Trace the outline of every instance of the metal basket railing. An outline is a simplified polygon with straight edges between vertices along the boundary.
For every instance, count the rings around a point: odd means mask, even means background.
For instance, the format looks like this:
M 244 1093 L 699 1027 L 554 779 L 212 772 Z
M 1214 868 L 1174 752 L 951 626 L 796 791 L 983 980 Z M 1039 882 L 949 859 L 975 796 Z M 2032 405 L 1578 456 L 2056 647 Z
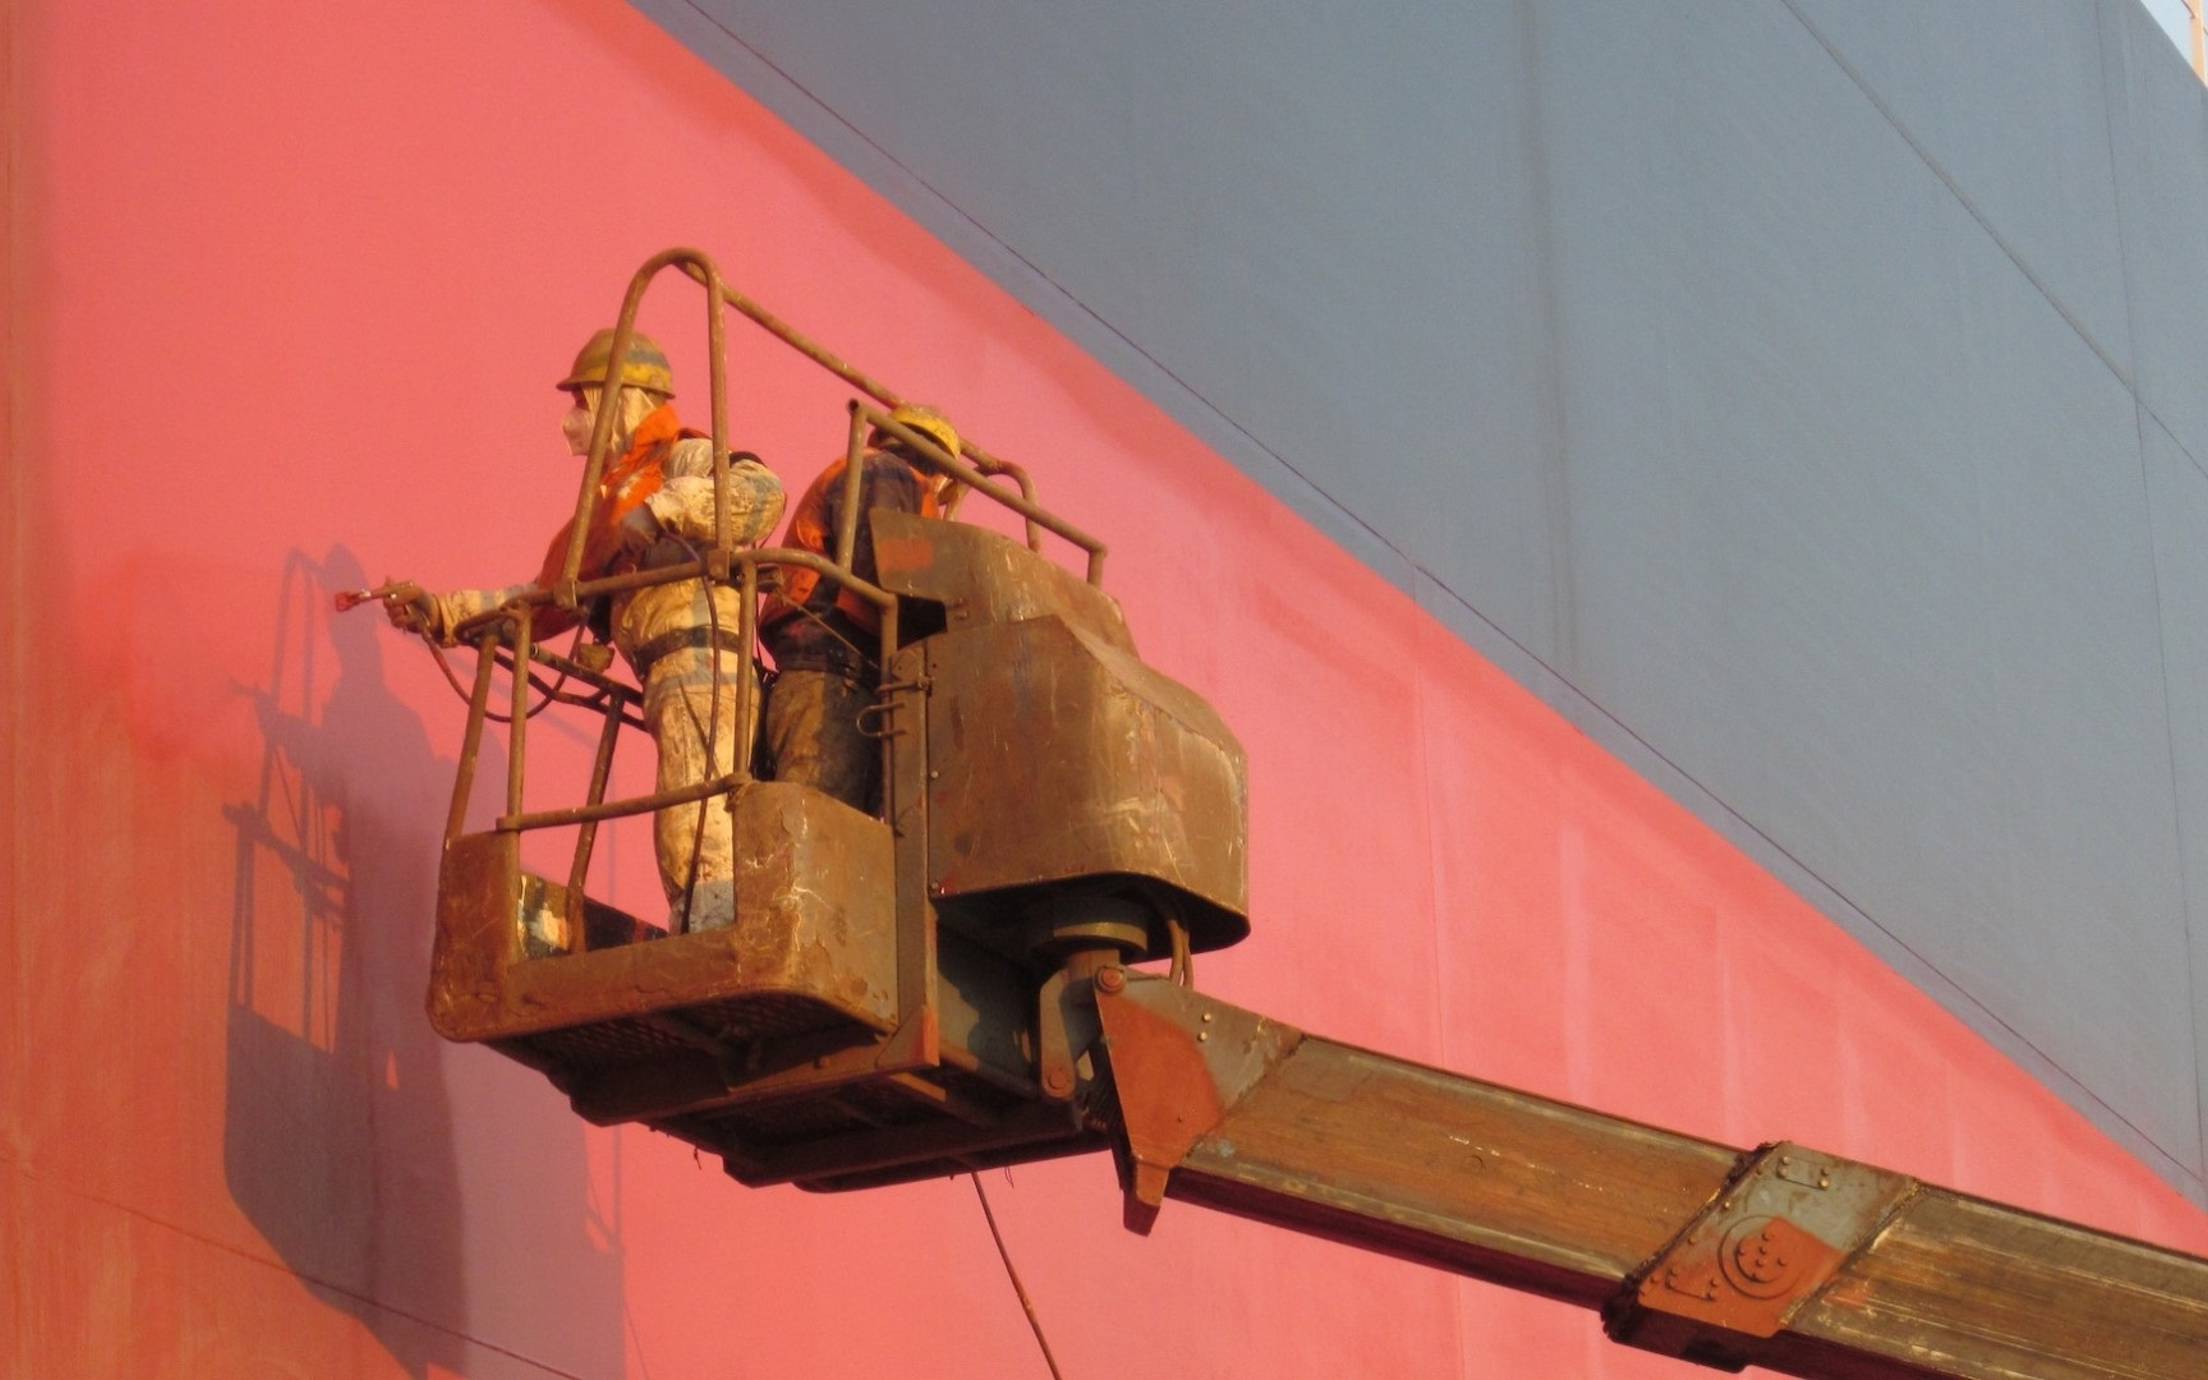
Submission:
M 566 885 L 570 953 L 587 948 L 582 897 L 600 822 L 725 796 L 751 780 L 759 678 L 753 674 L 763 570 L 804 569 L 840 585 L 880 612 L 878 670 L 885 682 L 899 642 L 898 599 L 853 570 L 866 444 L 876 432 L 896 437 L 924 456 L 955 485 L 942 510 L 953 514 L 968 491 L 978 492 L 1023 519 L 1029 548 L 1040 552 L 1047 531 L 1085 552 L 1087 581 L 1100 585 L 1107 550 L 1103 543 L 1039 505 L 1028 471 L 962 440 L 958 456 L 888 415 L 901 398 L 726 285 L 708 255 L 677 247 L 653 256 L 632 276 L 615 326 L 596 419 L 561 574 L 551 589 L 535 588 L 450 630 L 453 642 L 473 644 L 478 654 L 446 831 L 447 843 L 461 836 L 473 791 L 498 673 L 510 676 L 505 804 L 493 828 L 512 833 L 571 826 L 578 828 Z M 653 280 L 673 267 L 706 288 L 715 523 L 714 544 L 688 562 L 583 579 L 581 561 L 613 437 L 614 396 L 634 338 L 637 312 Z M 733 771 L 689 785 L 610 801 L 606 797 L 621 726 L 643 727 L 641 691 L 611 674 L 539 645 L 534 634 L 541 612 L 553 607 L 579 618 L 590 601 L 659 585 L 698 580 L 739 590 L 739 613 L 732 642 L 713 657 L 715 677 L 730 651 L 746 664 L 735 683 Z M 833 556 L 782 547 L 738 547 L 733 540 L 729 499 L 724 303 L 875 401 L 849 403 L 843 503 Z M 584 804 L 531 812 L 525 805 L 529 720 L 555 702 L 602 715 Z M 894 735 L 883 735 L 885 781 Z M 569 691 L 569 681 L 592 687 L 590 696 Z

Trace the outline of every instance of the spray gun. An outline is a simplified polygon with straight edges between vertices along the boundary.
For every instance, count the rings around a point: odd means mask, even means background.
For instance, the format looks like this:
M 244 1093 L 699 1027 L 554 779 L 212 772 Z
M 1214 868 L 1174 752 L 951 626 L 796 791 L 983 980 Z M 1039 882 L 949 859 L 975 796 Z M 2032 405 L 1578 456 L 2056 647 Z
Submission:
M 411 581 L 388 581 L 371 588 L 339 591 L 333 599 L 336 612 L 344 613 L 369 602 L 381 602 L 395 597 L 407 603 L 419 599 L 423 594 L 422 589 Z
M 368 588 L 338 591 L 334 597 L 334 609 L 341 614 L 367 604 L 396 600 L 399 604 L 413 607 L 417 612 L 417 620 L 411 630 L 426 631 L 430 616 L 425 590 L 413 582 L 387 579 L 384 583 Z M 568 655 L 589 670 L 603 673 L 612 662 L 614 651 L 612 647 L 599 642 L 583 643 L 586 626 L 578 626 L 575 642 L 568 648 Z

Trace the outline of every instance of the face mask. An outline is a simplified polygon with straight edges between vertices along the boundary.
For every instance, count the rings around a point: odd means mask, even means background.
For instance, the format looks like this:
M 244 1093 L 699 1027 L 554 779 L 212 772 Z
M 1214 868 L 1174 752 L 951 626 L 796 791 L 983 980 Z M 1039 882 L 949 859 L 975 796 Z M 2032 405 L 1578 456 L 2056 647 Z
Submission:
M 562 419 L 561 428 L 563 437 L 569 445 L 571 454 L 578 456 L 587 456 L 595 420 L 595 408 L 587 404 L 579 404 L 572 407 Z

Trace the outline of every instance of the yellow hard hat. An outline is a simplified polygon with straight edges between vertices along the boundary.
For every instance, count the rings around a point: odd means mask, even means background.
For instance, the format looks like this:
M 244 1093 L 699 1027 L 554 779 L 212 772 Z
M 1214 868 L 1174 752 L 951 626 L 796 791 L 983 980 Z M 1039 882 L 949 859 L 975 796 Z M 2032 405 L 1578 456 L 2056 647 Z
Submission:
M 955 459 L 959 455 L 961 443 L 957 431 L 943 414 L 935 408 L 914 404 L 904 404 L 896 407 L 889 414 L 890 419 L 933 440 Z
M 632 331 L 620 379 L 621 384 L 638 387 L 671 398 L 674 394 L 671 367 L 661 348 L 648 335 Z M 612 351 L 613 329 L 603 329 L 593 334 L 576 356 L 567 374 L 555 387 L 564 390 L 586 385 L 603 385 Z

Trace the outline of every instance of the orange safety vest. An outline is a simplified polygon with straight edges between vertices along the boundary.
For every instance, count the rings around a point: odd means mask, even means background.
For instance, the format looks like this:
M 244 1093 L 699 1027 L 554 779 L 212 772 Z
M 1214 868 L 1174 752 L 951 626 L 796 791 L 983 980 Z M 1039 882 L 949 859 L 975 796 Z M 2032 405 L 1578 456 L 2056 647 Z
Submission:
M 848 459 L 840 456 L 813 481 L 794 509 L 781 545 L 832 558 L 837 533 L 830 519 L 830 502 L 841 500 Z M 812 570 L 786 567 L 781 573 L 781 592 L 765 601 L 761 625 L 770 627 L 797 615 L 802 607 L 816 607 L 814 597 L 822 576 Z M 878 632 L 880 624 L 879 608 L 839 583 L 833 605 L 863 631 Z M 871 560 L 871 537 L 862 517 L 852 561 L 860 576 L 871 579 L 876 573 Z M 920 496 L 919 516 L 932 518 L 941 515 L 934 482 L 925 474 L 913 468 Z M 861 502 L 869 500 L 870 477 L 862 479 Z M 876 451 L 869 458 L 877 456 L 905 465 L 902 458 Z
M 629 451 L 603 473 L 586 536 L 577 579 L 588 580 L 619 572 L 626 563 L 619 533 L 620 524 L 665 485 L 664 463 L 677 440 L 700 437 L 704 434 L 683 427 L 671 405 L 662 404 L 637 425 Z M 550 590 L 562 576 L 574 522 L 572 516 L 553 537 L 535 584 Z M 575 616 L 551 604 L 539 608 L 534 624 L 539 635 L 561 632 L 575 625 Z

